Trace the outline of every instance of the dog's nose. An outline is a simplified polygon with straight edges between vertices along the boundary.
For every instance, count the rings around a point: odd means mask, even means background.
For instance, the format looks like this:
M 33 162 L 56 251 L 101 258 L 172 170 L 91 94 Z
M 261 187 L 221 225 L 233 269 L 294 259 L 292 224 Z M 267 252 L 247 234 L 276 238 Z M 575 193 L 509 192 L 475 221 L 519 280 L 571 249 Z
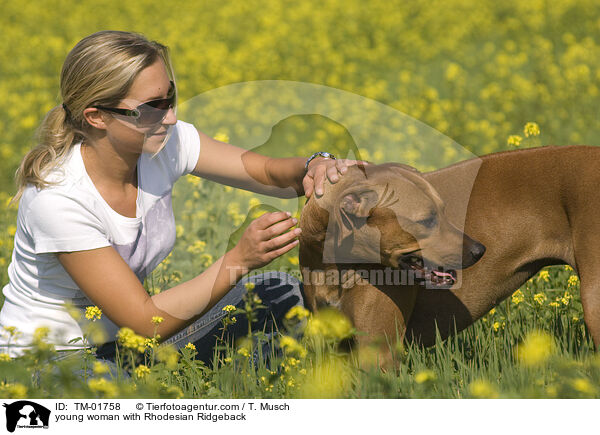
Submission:
M 478 242 L 474 242 L 471 248 L 471 254 L 475 262 L 479 260 L 484 254 L 486 250 L 485 246 L 482 244 Z

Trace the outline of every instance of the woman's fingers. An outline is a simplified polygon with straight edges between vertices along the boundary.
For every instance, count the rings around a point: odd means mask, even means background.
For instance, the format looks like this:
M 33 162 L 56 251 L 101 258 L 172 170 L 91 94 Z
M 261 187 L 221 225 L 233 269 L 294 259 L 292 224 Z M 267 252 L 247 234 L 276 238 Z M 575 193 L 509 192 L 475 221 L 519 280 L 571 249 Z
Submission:
M 298 228 L 294 229 L 294 230 L 287 232 L 269 240 L 262 242 L 266 252 L 270 252 L 275 251 L 285 246 L 290 242 L 294 243 L 296 238 L 302 231 Z
M 291 213 L 282 211 L 278 212 L 269 212 L 264 214 L 257 218 L 253 222 L 258 230 L 264 230 L 269 227 L 278 222 L 283 221 L 287 219 L 291 219 Z
M 273 251 L 270 251 L 271 261 L 276 258 L 284 254 L 294 248 L 299 242 L 298 240 L 293 240 L 292 242 L 280 248 Z
M 326 169 L 326 173 L 327 177 L 331 183 L 335 183 L 339 181 L 340 175 L 337 163 L 334 163 Z
M 275 253 L 290 242 L 294 240 L 302 231 L 298 228 L 287 231 L 297 224 L 297 219 L 288 215 L 287 212 L 273 212 L 264 215 L 257 219 L 258 222 L 260 218 L 259 225 L 257 229 L 259 244 L 259 250 L 263 253 Z
M 261 240 L 268 240 L 281 234 L 296 225 L 298 221 L 295 217 L 290 217 L 290 218 L 280 221 L 261 231 Z
M 314 179 L 313 179 L 311 174 L 307 173 L 303 179 L 303 186 L 306 198 L 310 198 L 313 192 L 314 186 Z
M 317 161 L 310 167 L 302 181 L 305 195 L 308 199 L 314 192 L 319 196 L 323 195 L 325 178 L 327 179 L 333 184 L 340 180 L 340 177 L 347 172 L 348 166 L 356 164 L 367 164 L 369 162 L 345 159 L 323 159 Z
M 348 168 L 347 167 L 347 161 L 344 159 L 337 159 L 336 162 L 336 167 L 339 173 L 342 174 L 346 173 Z
M 321 165 L 316 167 L 315 168 L 313 176 L 314 191 L 317 195 L 321 196 L 323 193 L 323 186 L 327 167 L 325 165 Z

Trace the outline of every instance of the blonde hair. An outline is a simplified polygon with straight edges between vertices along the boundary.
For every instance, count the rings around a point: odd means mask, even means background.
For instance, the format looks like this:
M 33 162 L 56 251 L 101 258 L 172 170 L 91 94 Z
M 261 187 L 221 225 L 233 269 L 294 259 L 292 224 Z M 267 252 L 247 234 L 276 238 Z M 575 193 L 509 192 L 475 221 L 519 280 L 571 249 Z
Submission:
M 11 202 L 15 202 L 19 200 L 28 184 L 32 184 L 41 189 L 57 183 L 47 182 L 44 177 L 64 160 L 73 145 L 85 139 L 91 128 L 84 118 L 83 113 L 84 109 L 96 105 L 114 106 L 125 98 L 134 80 L 143 69 L 151 65 L 158 59 L 163 59 L 170 78 L 174 80 L 173 70 L 168 48 L 155 41 L 150 41 L 140 34 L 120 31 L 101 31 L 86 37 L 76 44 L 66 57 L 61 71 L 60 88 L 63 103 L 48 112 L 36 132 L 37 145 L 25 155 L 15 175 L 17 191 Z

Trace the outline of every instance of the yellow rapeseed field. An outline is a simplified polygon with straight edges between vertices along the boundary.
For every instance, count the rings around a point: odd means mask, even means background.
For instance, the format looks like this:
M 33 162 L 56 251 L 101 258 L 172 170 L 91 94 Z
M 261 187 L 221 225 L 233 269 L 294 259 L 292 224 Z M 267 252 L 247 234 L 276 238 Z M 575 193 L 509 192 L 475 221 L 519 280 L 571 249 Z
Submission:
M 140 32 L 171 47 L 179 98 L 178 117 L 217 139 L 273 156 L 307 156 L 320 149 L 377 162 L 398 161 L 427 171 L 467 158 L 502 150 L 551 144 L 598 144 L 600 125 L 597 106 L 600 86 L 600 20 L 596 0 L 519 0 L 311 1 L 293 2 L 272 0 L 172 2 L 106 0 L 100 4 L 86 0 L 75 2 L 34 0 L 26 3 L 2 1 L 0 59 L 0 232 L 0 285 L 6 284 L 16 228 L 16 206 L 8 207 L 15 190 L 13 176 L 22 158 L 34 144 L 34 131 L 48 110 L 60 104 L 59 77 L 63 59 L 78 40 L 96 31 L 110 29 Z M 43 344 L 46 331 L 39 331 L 39 348 L 29 357 L 26 376 L 4 358 L 0 358 L 0 371 L 16 376 L 11 380 L 0 379 L 0 397 L 58 397 L 62 394 L 95 397 L 473 397 L 599 397 L 600 361 L 592 356 L 579 299 L 579 281 L 572 269 L 561 266 L 544 270 L 460 337 L 438 345 L 434 353 L 408 347 L 397 350 L 403 364 L 397 372 L 358 371 L 351 357 L 340 352 L 336 343 L 354 333 L 348 321 L 335 314 L 314 318 L 306 312 L 293 311 L 286 320 L 294 323 L 278 345 L 283 353 L 279 367 L 245 367 L 251 361 L 252 340 L 231 350 L 214 371 L 193 362 L 194 344 L 178 351 L 156 349 L 156 342 L 122 328 L 118 336 L 134 378 L 130 383 L 106 379 L 107 368 L 92 361 L 87 363 L 88 383 L 76 390 L 62 390 L 38 364 L 53 351 Z M 173 252 L 144 283 L 152 295 L 199 274 L 234 244 L 247 224 L 266 210 L 291 210 L 297 218 L 304 199 L 280 200 L 189 177 L 175 185 L 174 204 L 178 241 Z M 298 272 L 298 253 L 296 249 L 264 268 Z M 85 312 L 92 325 L 103 313 L 95 306 Z M 224 328 L 236 322 L 235 308 L 228 308 Z M 35 369 L 44 371 L 37 384 L 30 379 Z M 151 352 L 152 358 L 134 360 L 143 352 Z

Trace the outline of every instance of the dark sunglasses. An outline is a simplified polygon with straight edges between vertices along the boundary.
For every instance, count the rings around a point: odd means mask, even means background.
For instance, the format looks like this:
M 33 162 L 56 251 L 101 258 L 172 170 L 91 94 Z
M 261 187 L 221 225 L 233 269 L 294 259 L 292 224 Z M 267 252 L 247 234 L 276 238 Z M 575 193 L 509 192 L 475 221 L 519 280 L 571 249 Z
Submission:
M 170 87 L 167 96 L 168 98 L 149 101 L 138 106 L 134 109 L 113 108 L 102 106 L 93 106 L 94 108 L 134 118 L 134 123 L 139 127 L 145 127 L 154 125 L 160 123 L 166 116 L 169 110 L 175 107 L 176 101 L 176 95 L 174 82 L 170 80 Z

